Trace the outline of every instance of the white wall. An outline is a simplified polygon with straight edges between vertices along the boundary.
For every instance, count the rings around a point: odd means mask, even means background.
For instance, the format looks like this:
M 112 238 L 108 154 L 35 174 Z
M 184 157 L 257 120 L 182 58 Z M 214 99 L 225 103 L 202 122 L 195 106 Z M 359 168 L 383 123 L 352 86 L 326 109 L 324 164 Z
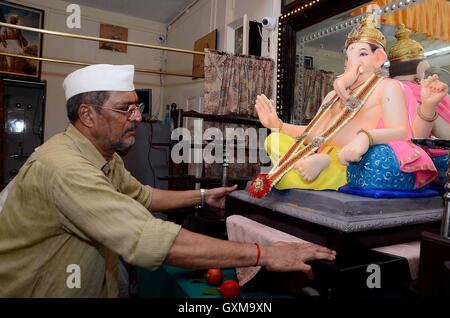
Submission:
M 218 29 L 218 41 L 217 46 L 219 51 L 227 51 L 226 29 L 227 25 L 247 14 L 249 21 L 254 20 L 261 21 L 264 16 L 272 16 L 279 17 L 281 10 L 280 0 L 199 0 L 188 12 L 184 14 L 168 28 L 168 46 L 193 50 L 194 42 L 215 29 Z M 193 80 L 189 78 L 185 78 L 167 77 L 165 81 L 164 100 L 164 104 L 175 102 L 179 108 L 185 108 L 186 102 L 188 98 L 202 96 L 203 80 L 199 79 Z M 167 58 L 166 69 L 169 71 L 180 71 L 192 73 L 192 55 L 176 54 L 168 53 Z M 265 56 L 270 57 L 276 60 L 277 44 L 277 29 L 271 35 L 271 50 Z M 264 30 L 263 37 L 267 40 L 268 33 Z
M 165 25 L 161 23 L 137 18 L 83 6 L 81 8 L 81 29 L 69 29 L 66 25 L 66 20 L 69 14 L 65 11 L 69 3 L 57 0 L 24 0 L 13 2 L 45 10 L 44 23 L 44 29 L 94 36 L 99 36 L 100 23 L 113 24 L 128 28 L 128 41 L 157 44 L 155 39 L 157 35 L 166 33 Z M 77 60 L 93 63 L 134 64 L 137 68 L 159 70 L 163 64 L 161 51 L 132 47 L 128 46 L 128 53 L 122 53 L 105 50 L 100 50 L 98 42 L 65 38 L 48 35 L 44 35 L 42 56 L 62 59 Z M 41 79 L 47 80 L 47 91 L 44 140 L 64 130 L 68 122 L 66 115 L 64 94 L 62 87 L 62 82 L 65 76 L 80 67 L 68 65 L 43 62 Z M 136 73 L 135 84 L 137 88 L 151 88 L 153 92 L 153 109 L 157 108 L 158 98 L 162 92 L 159 85 L 159 76 L 145 73 Z
M 167 29 L 167 46 L 185 49 L 193 50 L 195 41 L 204 36 L 216 28 L 213 20 L 215 17 L 214 9 L 215 5 L 215 0 L 201 0 Z M 175 102 L 179 108 L 184 108 L 186 103 L 186 99 L 190 97 L 199 96 L 203 86 L 203 80 L 186 77 L 166 76 L 164 84 L 164 104 Z M 166 68 L 167 71 L 176 71 L 177 73 L 192 74 L 193 59 L 193 55 L 189 54 L 185 54 L 166 52 L 167 59 Z M 218 42 L 222 34 L 218 31 Z

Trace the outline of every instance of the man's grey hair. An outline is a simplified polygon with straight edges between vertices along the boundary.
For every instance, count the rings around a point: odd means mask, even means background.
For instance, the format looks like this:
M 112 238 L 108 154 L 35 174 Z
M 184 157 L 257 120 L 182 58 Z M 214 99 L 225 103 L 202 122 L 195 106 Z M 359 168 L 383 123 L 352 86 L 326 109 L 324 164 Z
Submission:
M 74 123 L 79 118 L 78 113 L 79 108 L 81 104 L 91 104 L 99 106 L 103 106 L 108 99 L 110 95 L 110 91 L 96 91 L 92 92 L 81 93 L 73 96 L 66 102 L 67 111 L 67 115 L 71 123 Z M 99 114 L 100 109 L 96 107 L 96 110 Z

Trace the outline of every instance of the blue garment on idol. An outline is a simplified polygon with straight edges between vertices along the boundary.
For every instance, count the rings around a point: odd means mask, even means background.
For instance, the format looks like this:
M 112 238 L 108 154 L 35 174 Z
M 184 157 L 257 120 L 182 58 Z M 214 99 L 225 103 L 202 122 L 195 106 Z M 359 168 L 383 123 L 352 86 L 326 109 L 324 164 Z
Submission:
M 413 173 L 406 173 L 401 171 L 396 157 L 390 146 L 383 144 L 371 147 L 363 157 L 361 161 L 357 163 L 350 163 L 347 169 L 347 174 L 348 186 L 361 189 L 408 190 L 414 189 L 416 175 Z
M 431 158 L 438 172 L 438 177 L 436 180 L 437 183 L 442 183 L 442 184 L 446 182 L 447 178 L 446 174 L 447 174 L 448 167 L 449 155 L 448 154 L 446 155 L 431 157 Z

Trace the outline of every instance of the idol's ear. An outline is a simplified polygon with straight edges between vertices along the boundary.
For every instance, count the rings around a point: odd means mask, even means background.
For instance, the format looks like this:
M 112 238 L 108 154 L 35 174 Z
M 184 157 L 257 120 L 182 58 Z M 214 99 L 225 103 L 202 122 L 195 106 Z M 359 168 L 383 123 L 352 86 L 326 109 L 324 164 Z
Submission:
M 375 57 L 375 67 L 378 68 L 382 66 L 386 61 L 387 59 L 387 55 L 383 48 L 377 48 L 374 53 Z
M 428 61 L 424 60 L 422 60 L 422 61 L 418 63 L 416 70 L 416 78 L 420 79 L 424 79 L 425 75 L 425 71 L 429 69 L 431 66 Z

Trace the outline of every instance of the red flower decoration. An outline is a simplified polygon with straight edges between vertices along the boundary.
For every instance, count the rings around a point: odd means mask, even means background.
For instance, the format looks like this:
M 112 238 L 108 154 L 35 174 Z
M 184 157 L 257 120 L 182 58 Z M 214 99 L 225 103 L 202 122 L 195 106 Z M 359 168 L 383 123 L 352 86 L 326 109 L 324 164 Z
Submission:
M 253 180 L 248 191 L 251 196 L 256 198 L 260 198 L 266 195 L 270 191 L 271 187 L 271 181 L 267 174 L 263 174 L 261 173 Z

